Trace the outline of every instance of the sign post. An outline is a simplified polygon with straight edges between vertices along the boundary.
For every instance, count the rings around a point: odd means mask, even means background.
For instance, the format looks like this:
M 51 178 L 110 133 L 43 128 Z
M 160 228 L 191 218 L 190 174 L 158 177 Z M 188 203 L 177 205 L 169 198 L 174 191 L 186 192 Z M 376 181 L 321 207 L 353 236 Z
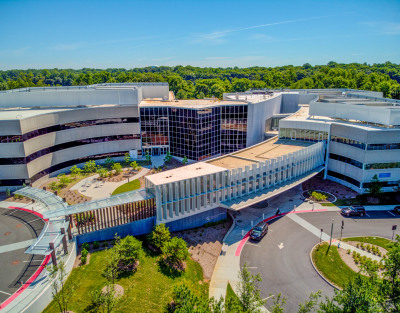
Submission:
M 332 239 L 333 233 L 333 231 L 334 219 L 332 219 L 331 231 L 330 238 L 330 242 L 329 246 L 331 246 Z
M 321 243 L 322 235 L 323 231 L 322 227 L 321 229 L 320 240 L 320 245 Z
M 342 238 L 342 234 L 344 227 L 344 220 L 342 220 L 341 231 L 340 240 L 340 242 Z
M 396 228 L 397 230 L 397 225 L 393 225 L 392 228 L 393 233 L 392 238 L 392 242 L 394 239 L 394 235 Z

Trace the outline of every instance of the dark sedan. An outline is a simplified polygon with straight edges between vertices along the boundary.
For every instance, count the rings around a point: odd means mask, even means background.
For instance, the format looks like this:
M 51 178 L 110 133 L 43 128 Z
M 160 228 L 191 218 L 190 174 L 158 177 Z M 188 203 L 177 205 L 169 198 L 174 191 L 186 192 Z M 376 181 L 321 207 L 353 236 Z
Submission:
M 266 222 L 260 222 L 253 228 L 250 234 L 250 238 L 254 240 L 260 241 L 265 235 L 268 231 L 268 223 Z
M 357 215 L 361 217 L 365 215 L 366 213 L 365 208 L 362 206 L 349 206 L 351 207 L 343 208 L 341 211 L 342 215 L 349 216 L 357 216 Z

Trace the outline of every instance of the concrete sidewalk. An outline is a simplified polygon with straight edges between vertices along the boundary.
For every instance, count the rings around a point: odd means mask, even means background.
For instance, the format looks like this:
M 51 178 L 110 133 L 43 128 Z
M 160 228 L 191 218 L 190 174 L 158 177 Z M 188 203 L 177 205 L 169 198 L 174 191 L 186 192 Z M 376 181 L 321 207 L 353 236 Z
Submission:
M 102 185 L 97 179 L 99 175 L 95 174 L 79 182 L 70 188 L 72 190 L 76 190 L 80 193 L 84 195 L 92 198 L 92 200 L 101 199 L 111 195 L 114 190 L 123 184 L 128 183 L 128 179 L 125 179 L 119 182 L 106 182 Z M 145 175 L 151 170 L 142 166 L 142 169 L 135 175 L 129 178 L 129 182 L 139 178 Z M 88 183 L 89 187 L 85 187 Z

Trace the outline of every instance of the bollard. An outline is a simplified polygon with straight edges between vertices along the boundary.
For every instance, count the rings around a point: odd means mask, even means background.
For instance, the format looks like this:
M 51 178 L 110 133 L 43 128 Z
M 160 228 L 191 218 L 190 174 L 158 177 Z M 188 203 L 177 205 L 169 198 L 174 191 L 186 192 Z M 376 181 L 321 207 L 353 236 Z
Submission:
M 251 222 L 251 226 L 253 229 L 253 219 Z
M 244 237 L 245 236 L 244 231 L 243 229 L 242 231 L 242 237 Z
M 264 214 L 263 212 L 262 216 L 263 220 L 265 219 Z
M 296 205 L 294 205 L 294 211 L 296 211 Z
M 312 211 L 314 211 L 314 202 L 312 206 Z

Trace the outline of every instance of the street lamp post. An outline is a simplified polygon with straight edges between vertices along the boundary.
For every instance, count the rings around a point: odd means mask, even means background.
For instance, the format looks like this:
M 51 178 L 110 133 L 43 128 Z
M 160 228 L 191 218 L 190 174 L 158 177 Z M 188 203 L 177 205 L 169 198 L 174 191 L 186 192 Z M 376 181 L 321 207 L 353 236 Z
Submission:
M 342 238 L 342 234 L 344 227 L 344 220 L 342 220 L 341 231 L 340 240 L 340 242 Z
M 330 238 L 330 242 L 329 246 L 331 246 L 333 231 L 334 219 L 332 219 L 331 231 Z

